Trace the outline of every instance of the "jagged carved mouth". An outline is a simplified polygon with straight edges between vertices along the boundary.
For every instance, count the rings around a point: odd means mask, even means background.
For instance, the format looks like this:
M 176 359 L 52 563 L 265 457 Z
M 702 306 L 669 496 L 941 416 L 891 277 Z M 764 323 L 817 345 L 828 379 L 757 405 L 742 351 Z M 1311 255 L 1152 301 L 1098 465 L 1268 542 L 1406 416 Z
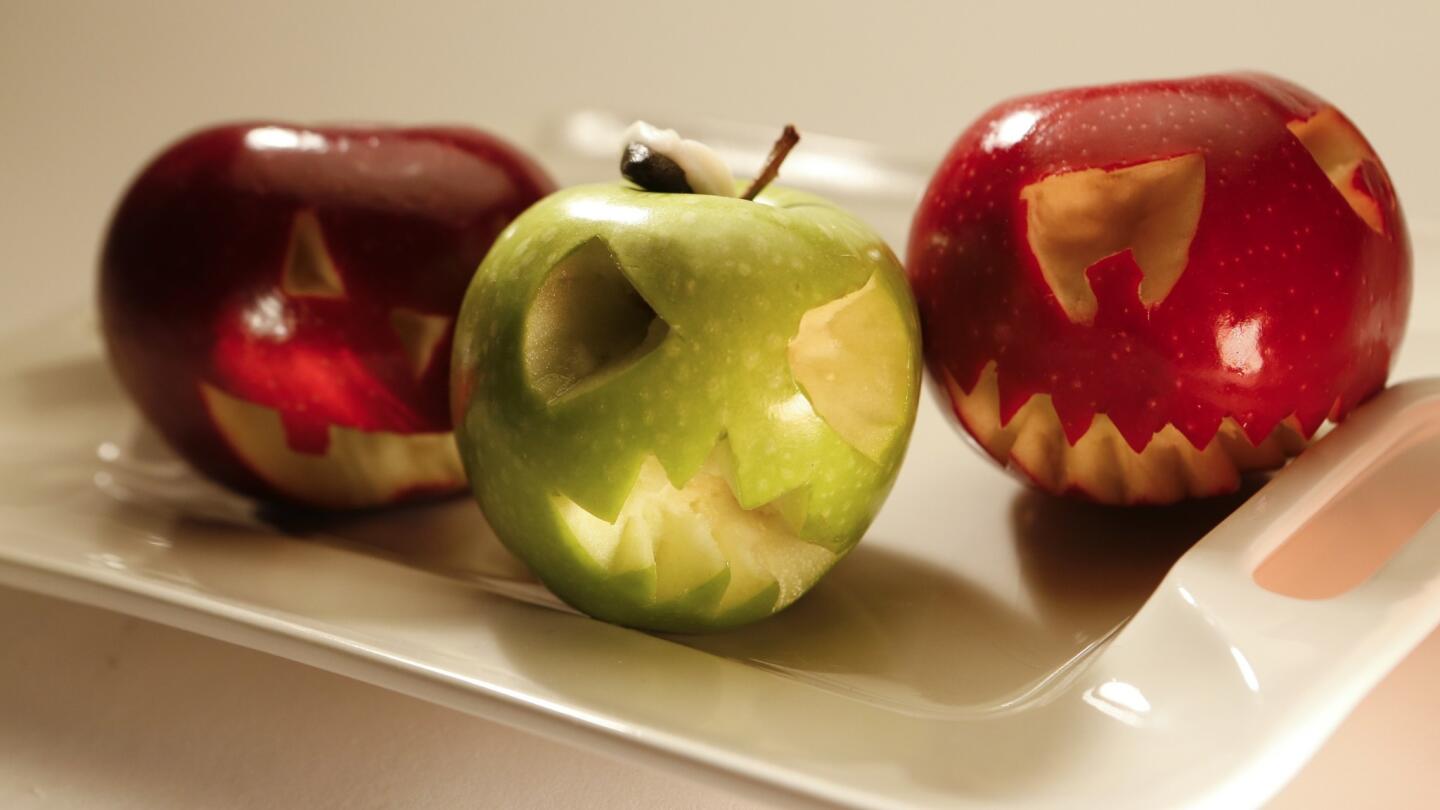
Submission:
M 323 452 L 312 453 L 293 449 L 278 411 L 233 396 L 202 382 L 199 392 L 214 424 L 241 461 L 260 478 L 298 502 L 329 508 L 358 508 L 391 503 L 411 493 L 452 491 L 464 487 L 465 477 L 452 432 L 409 433 L 360 430 L 331 425 Z
M 1048 394 L 1035 394 L 1008 421 L 1002 422 L 995 362 L 990 362 L 969 394 L 948 372 L 942 375 L 958 418 L 985 451 L 1003 465 L 1016 467 L 1039 485 L 1052 492 L 1077 491 L 1104 503 L 1169 503 L 1189 497 L 1208 497 L 1234 491 L 1243 472 L 1276 468 L 1305 448 L 1307 441 L 1294 417 L 1279 424 L 1263 441 L 1253 444 L 1233 418 L 1226 418 L 1206 447 L 1198 448 L 1173 425 L 1167 424 L 1140 450 L 1132 448 L 1106 414 L 1097 414 L 1087 430 L 1073 442 L 1069 440 Z
M 701 470 L 677 488 L 669 479 L 662 465 L 653 455 L 646 458 L 617 518 L 612 523 L 595 516 L 561 493 L 551 496 L 556 511 L 587 556 L 611 576 L 636 575 L 646 598 L 658 605 L 690 597 L 702 602 L 691 607 L 699 612 L 720 615 L 740 607 L 772 612 L 795 600 L 837 560 L 836 554 L 799 536 L 809 502 L 810 488 L 801 487 L 751 509 L 743 508 L 733 488 L 733 462 L 727 440 L 720 440 Z

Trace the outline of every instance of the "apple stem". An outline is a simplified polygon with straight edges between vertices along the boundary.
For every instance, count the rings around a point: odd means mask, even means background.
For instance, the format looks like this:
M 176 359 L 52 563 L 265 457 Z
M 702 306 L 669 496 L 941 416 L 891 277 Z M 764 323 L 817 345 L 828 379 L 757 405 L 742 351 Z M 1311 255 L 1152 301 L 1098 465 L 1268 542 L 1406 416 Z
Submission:
M 761 173 L 756 177 L 741 198 L 747 200 L 754 200 L 756 196 L 778 176 L 780 166 L 800 139 L 799 133 L 792 124 L 787 124 L 781 135 L 772 148 Z

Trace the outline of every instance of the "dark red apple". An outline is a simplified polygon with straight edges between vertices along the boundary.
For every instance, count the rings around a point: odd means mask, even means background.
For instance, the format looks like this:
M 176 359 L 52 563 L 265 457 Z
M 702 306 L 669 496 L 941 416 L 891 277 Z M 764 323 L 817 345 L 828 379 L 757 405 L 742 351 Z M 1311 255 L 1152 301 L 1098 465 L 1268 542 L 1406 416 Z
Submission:
M 465 480 L 450 430 L 447 380 L 453 324 L 469 280 L 498 233 L 522 211 L 554 187 L 537 165 L 515 148 L 478 130 L 458 128 L 301 127 L 271 122 L 217 126 L 187 137 L 157 157 L 129 188 L 112 221 L 100 261 L 100 304 L 103 331 L 114 369 L 148 421 L 199 471 L 228 486 L 259 498 L 329 508 L 368 507 L 461 489 Z
M 936 173 L 915 217 L 907 267 L 920 306 L 928 365 L 945 387 L 958 419 L 986 452 L 1044 489 L 1114 503 L 1161 503 L 1231 491 L 1245 470 L 1277 466 L 1301 448 L 1327 418 L 1337 421 L 1383 386 L 1407 318 L 1411 287 L 1409 238 L 1390 178 L 1368 142 L 1338 109 L 1304 89 L 1267 75 L 1242 74 L 1064 90 L 1008 101 L 988 111 L 962 135 Z

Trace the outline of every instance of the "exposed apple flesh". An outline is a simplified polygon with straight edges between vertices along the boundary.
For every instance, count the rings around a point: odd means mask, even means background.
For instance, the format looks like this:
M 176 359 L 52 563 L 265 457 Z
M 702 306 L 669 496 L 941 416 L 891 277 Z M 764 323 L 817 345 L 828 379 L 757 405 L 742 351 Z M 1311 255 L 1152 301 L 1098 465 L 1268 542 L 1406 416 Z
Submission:
M 210 128 L 185 138 L 159 155 L 130 186 L 112 221 L 101 260 L 100 304 L 105 341 L 118 376 L 148 421 L 195 469 L 230 487 L 262 499 L 327 508 L 369 507 L 456 490 L 464 485 L 450 431 L 448 362 L 455 318 L 467 283 L 494 238 L 515 216 L 554 187 L 534 163 L 513 147 L 476 130 L 453 128 L 304 127 L 258 122 Z
M 1113 169 L 1090 169 L 1049 176 L 1020 190 L 1027 207 L 1027 238 L 1046 282 L 1071 321 L 1092 323 L 1099 304 L 1085 272 L 1099 260 L 1129 250 L 1142 273 L 1138 294 L 1142 304 L 1152 308 L 1170 293 L 1187 266 L 1190 245 L 1200 218 L 1204 185 L 1204 160 L 1198 153 Z
M 1411 287 L 1408 235 L 1392 185 L 1374 151 L 1343 114 L 1310 92 L 1269 76 L 1238 75 L 1063 90 L 1005 102 L 985 114 L 961 136 L 935 175 L 914 220 L 907 268 L 921 311 L 928 365 L 942 383 L 961 423 L 991 455 L 1046 490 L 1119 503 L 1160 503 L 1229 491 L 1242 471 L 1278 466 L 1328 419 L 1338 420 L 1382 386 L 1404 329 Z

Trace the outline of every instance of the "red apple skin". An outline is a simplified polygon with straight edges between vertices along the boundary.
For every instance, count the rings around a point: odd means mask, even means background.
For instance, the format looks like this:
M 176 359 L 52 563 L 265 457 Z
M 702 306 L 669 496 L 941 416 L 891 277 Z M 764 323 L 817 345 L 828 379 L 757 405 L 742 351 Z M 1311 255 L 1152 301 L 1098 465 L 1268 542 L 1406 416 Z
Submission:
M 284 123 L 256 122 L 216 126 L 188 136 L 161 153 L 129 187 L 110 224 L 100 263 L 99 300 L 103 335 L 118 378 L 148 420 L 179 454 L 205 475 L 242 493 L 272 501 L 306 503 L 305 495 L 281 490 L 246 463 L 212 419 L 200 391 L 202 384 L 279 413 L 290 450 L 324 454 L 330 426 L 403 434 L 448 432 L 448 362 L 453 324 L 469 280 L 497 234 L 523 210 L 555 187 L 534 161 L 496 137 L 468 128 L 303 127 Z M 306 220 L 318 226 L 319 240 L 344 290 L 295 295 L 285 276 L 293 231 Z M 392 324 L 396 309 L 448 319 L 440 337 L 428 342 L 430 361 L 418 370 Z M 395 500 L 438 494 L 422 483 Z
M 1169 422 L 1197 449 L 1208 445 L 1227 416 L 1256 444 L 1290 416 L 1306 439 L 1328 418 L 1337 421 L 1383 386 L 1407 320 L 1411 292 L 1410 249 L 1406 227 L 1390 178 L 1367 142 L 1342 114 L 1330 113 L 1365 156 L 1347 182 L 1360 201 L 1374 202 L 1369 225 L 1290 128 L 1334 107 L 1295 84 L 1261 74 L 1235 74 L 1062 90 L 1006 101 L 988 111 L 961 135 L 936 172 L 913 221 L 907 267 L 921 311 L 927 366 L 969 394 L 991 362 L 998 381 L 1000 422 L 1005 424 L 1033 395 L 1048 394 L 1072 447 L 1098 414 L 1106 414 L 1137 454 Z M 1203 201 L 1182 274 L 1165 299 L 1147 307 L 1137 294 L 1142 272 L 1128 249 L 1101 259 L 1084 271 L 1098 305 L 1091 323 L 1074 322 L 1046 281 L 1027 231 L 1026 187 L 1050 176 L 1090 169 L 1109 170 L 1192 154 L 1204 159 Z M 1256 350 L 1240 361 L 1221 350 L 1240 324 Z M 1066 491 L 1103 500 L 1081 480 Z M 954 389 L 949 402 L 960 412 Z

